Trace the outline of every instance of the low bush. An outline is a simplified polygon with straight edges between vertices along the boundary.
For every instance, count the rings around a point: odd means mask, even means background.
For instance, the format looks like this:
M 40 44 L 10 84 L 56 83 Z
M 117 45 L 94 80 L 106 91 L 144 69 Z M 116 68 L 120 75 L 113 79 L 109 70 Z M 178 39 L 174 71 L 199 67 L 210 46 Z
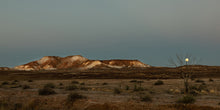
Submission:
M 23 86 L 20 85 L 12 85 L 14 86 L 10 86 L 10 88 L 18 88 Z
M 28 80 L 28 82 L 33 82 L 33 80 Z
M 14 110 L 18 110 L 22 109 L 23 105 L 22 103 L 15 103 L 14 106 Z
M 68 87 L 67 85 L 65 89 L 68 90 L 74 90 L 78 88 L 77 86 L 73 85 L 69 85 Z
M 18 82 L 11 82 L 11 85 L 14 85 Z
M 201 91 L 203 90 L 208 91 L 207 86 L 204 84 L 202 84 L 197 86 L 193 85 L 195 86 L 190 86 L 190 90 L 194 90 L 202 92 Z
M 8 85 L 10 83 L 6 81 L 4 81 L 4 83 L 3 81 L 1 85 Z
M 155 94 L 155 91 L 152 89 L 148 89 L 149 93 L 151 94 Z
M 11 105 L 8 103 L 8 102 L 0 100 L 0 106 L 1 110 L 5 110 L 1 108 L 7 108 Z M 8 109 L 4 109 L 6 110 Z
M 101 84 L 103 85 L 107 85 L 109 84 L 105 82 L 103 83 Z
M 63 84 L 64 83 L 59 83 L 59 86 L 62 86 Z
M 46 83 L 48 84 L 44 85 L 44 88 L 55 88 L 55 85 L 52 83 Z
M 158 80 L 153 84 L 156 85 L 163 85 L 165 83 L 163 81 L 159 80 Z
M 141 101 L 148 102 L 152 102 L 152 98 L 148 95 L 143 96 L 145 97 L 141 97 Z
M 14 80 L 13 82 L 20 82 L 18 80 Z
M 114 88 L 114 94 L 120 94 L 121 92 L 118 88 Z
M 90 88 L 86 87 L 80 87 L 80 90 L 88 91 Z
M 142 87 L 137 87 L 135 84 L 133 91 L 144 91 L 144 88 Z
M 23 84 L 22 89 L 29 89 L 31 87 L 28 85 L 24 85 Z
M 202 84 L 198 86 L 198 90 L 201 91 L 203 90 L 208 91 L 208 89 L 206 85 Z
M 194 96 L 196 96 L 200 94 L 194 90 L 190 90 L 189 93 Z
M 190 86 L 189 90 L 191 91 L 189 91 L 191 95 L 195 96 L 199 95 L 201 91 L 207 91 L 208 92 L 209 91 L 206 85 L 202 84 L 201 85 L 197 85 L 196 87 L 196 85 Z
M 79 99 L 81 99 L 86 98 L 86 97 L 77 93 L 70 93 L 67 97 L 67 102 L 73 102 Z
M 38 91 L 39 95 L 49 95 L 57 93 L 51 88 L 42 88 L 44 89 L 39 89 Z
M 133 83 L 138 81 L 137 80 L 132 80 L 129 82 Z
M 79 82 L 77 81 L 73 81 L 70 83 L 75 84 L 79 84 Z
M 144 83 L 144 81 L 137 81 L 137 83 Z
M 85 85 L 85 83 L 80 83 L 80 85 Z
M 129 86 L 127 84 L 125 87 L 125 90 L 129 90 Z
M 194 103 L 195 102 L 195 98 L 193 96 L 187 95 L 188 96 L 184 96 L 178 100 L 177 99 L 177 103 L 190 104 Z
M 193 81 L 196 79 L 193 77 L 190 78 L 192 82 Z
M 209 82 L 213 82 L 215 81 L 211 78 L 209 78 Z
M 196 83 L 204 83 L 206 81 L 199 79 L 195 80 Z

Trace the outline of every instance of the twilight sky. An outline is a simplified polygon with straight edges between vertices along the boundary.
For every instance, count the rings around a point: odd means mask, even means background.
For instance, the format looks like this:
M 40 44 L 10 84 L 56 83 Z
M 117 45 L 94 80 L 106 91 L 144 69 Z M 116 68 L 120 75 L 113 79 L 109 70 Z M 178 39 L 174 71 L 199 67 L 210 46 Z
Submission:
M 220 65 L 220 0 L 0 0 L 0 66 L 7 66 L 11 67 L 29 62 L 40 58 L 44 56 L 58 56 L 81 55 L 90 59 L 138 59 L 147 64 L 155 66 L 169 66 L 168 59 L 178 53 L 191 53 L 192 55 L 202 59 L 200 64 L 209 65 Z

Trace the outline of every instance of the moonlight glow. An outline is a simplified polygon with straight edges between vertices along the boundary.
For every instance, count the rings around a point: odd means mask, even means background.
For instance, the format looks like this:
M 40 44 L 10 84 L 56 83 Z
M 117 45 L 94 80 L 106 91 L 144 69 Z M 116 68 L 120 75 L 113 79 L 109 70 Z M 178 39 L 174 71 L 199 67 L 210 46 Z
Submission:
M 188 62 L 189 60 L 189 58 L 186 58 L 185 61 Z

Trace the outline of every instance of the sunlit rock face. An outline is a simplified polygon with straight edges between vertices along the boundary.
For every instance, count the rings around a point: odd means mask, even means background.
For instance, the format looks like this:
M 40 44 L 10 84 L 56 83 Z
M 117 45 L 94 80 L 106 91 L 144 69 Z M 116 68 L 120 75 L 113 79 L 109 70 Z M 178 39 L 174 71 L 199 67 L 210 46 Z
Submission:
M 150 65 L 145 64 L 137 60 L 104 60 L 103 63 L 108 66 L 110 67 L 121 68 L 138 67 L 150 67 Z
M 120 69 L 121 68 L 129 68 L 146 67 L 150 67 L 150 65 L 145 64 L 137 60 L 90 60 L 86 58 L 79 55 L 74 55 L 76 56 L 59 57 L 57 56 L 46 56 L 36 61 L 31 62 L 26 64 L 14 67 L 14 69 L 19 70 L 24 70 L 28 71 L 37 70 L 52 70 L 71 69 L 79 69 L 83 70 L 95 68 L 103 68 L 103 67 Z
M 4 71 L 9 70 L 11 69 L 7 67 L 0 67 L 0 71 Z

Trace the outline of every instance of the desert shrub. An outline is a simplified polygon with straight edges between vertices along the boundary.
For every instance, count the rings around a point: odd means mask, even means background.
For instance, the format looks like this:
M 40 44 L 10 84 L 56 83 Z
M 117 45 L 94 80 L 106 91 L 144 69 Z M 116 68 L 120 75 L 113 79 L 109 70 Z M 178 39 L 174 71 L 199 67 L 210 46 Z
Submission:
M 213 82 L 215 81 L 211 78 L 209 78 L 209 82 Z
M 133 91 L 135 91 L 137 89 L 137 85 L 135 83 Z
M 59 87 L 59 89 L 64 89 L 64 87 Z
M 153 84 L 156 85 L 163 85 L 165 83 L 163 81 L 159 80 L 158 80 Z
M 191 91 L 192 90 L 197 90 L 197 86 L 195 85 L 193 85 L 189 87 Z
M 129 82 L 133 83 L 138 81 L 137 80 L 132 80 Z
M 204 83 L 203 81 L 202 85 L 206 85 L 205 81 Z
M 33 80 L 29 80 L 26 82 L 33 82 Z
M 13 82 L 20 82 L 18 80 L 14 80 Z
M 14 85 L 18 82 L 11 82 L 11 85 Z
M 4 81 L 4 83 L 3 81 L 1 85 L 8 85 L 10 83 L 6 81 Z
M 190 81 L 194 81 L 195 79 L 196 78 L 192 76 L 190 79 L 192 80 Z
M 189 93 L 195 96 L 199 94 L 198 92 L 199 92 L 203 91 L 201 90 L 208 91 L 208 89 L 206 85 L 200 84 L 202 85 L 195 86 L 197 85 L 191 86 L 190 87 L 190 92 Z
M 118 88 L 114 88 L 114 94 L 120 94 L 121 92 Z
M 20 85 L 15 85 L 13 86 L 9 87 L 11 88 L 18 88 L 23 86 Z
M 144 81 L 137 81 L 137 83 L 144 83 Z
M 208 91 L 207 86 L 203 84 L 202 84 L 198 86 L 198 90 L 201 91 L 203 90 Z
M 70 93 L 67 97 L 67 102 L 73 102 L 79 99 L 81 99 L 86 98 L 86 97 L 77 93 Z
M 44 85 L 44 88 L 55 88 L 55 85 L 52 83 L 46 83 L 48 84 Z
M 90 88 L 86 87 L 80 87 L 80 90 L 88 91 Z
M 148 92 L 151 94 L 155 94 L 155 91 L 152 89 L 148 89 Z
M 75 84 L 79 84 L 79 82 L 77 81 L 73 81 L 70 83 Z
M 85 85 L 85 83 L 80 83 L 80 85 Z
M 15 103 L 14 105 L 14 109 L 12 110 L 18 110 L 22 108 L 23 107 L 22 103 Z
M 39 95 L 49 95 L 57 93 L 51 88 L 42 88 L 44 89 L 39 89 L 38 91 Z
M 105 82 L 103 83 L 101 84 L 103 85 L 107 85 L 109 84 Z
M 28 85 L 24 85 L 23 84 L 22 89 L 29 89 L 31 87 Z
M 190 87 L 189 92 L 190 94 L 194 96 L 197 96 L 198 94 L 197 90 L 198 91 L 199 91 L 197 87 L 195 86 L 190 86 L 189 89 Z
M 148 95 L 143 96 L 145 97 L 141 97 L 141 101 L 148 102 L 152 102 L 152 98 Z
M 133 91 L 144 91 L 144 88 L 142 87 L 137 87 L 135 84 L 134 87 Z
M 64 83 L 59 83 L 59 86 L 62 86 L 63 84 Z
M 127 84 L 125 87 L 125 90 L 129 90 L 129 86 Z
M 3 110 L 7 110 L 9 107 L 10 106 L 9 103 L 8 103 L 5 101 L 0 101 L 0 109 Z
M 194 103 L 195 102 L 195 98 L 193 96 L 189 95 L 185 96 L 183 96 L 183 97 L 177 100 L 177 103 L 190 104 Z
M 68 90 L 73 90 L 77 89 L 77 86 L 73 85 L 69 85 L 68 87 L 67 85 L 65 89 Z
M 190 90 L 189 93 L 190 94 L 194 96 L 200 95 L 197 93 L 199 92 L 197 92 L 194 90 Z
M 195 80 L 196 83 L 204 83 L 206 81 L 199 79 Z
M 207 91 L 208 90 L 206 85 L 202 84 L 197 86 L 193 85 L 195 86 L 190 86 L 190 90 L 194 90 L 199 91 L 206 90 Z
M 44 109 L 40 107 L 43 105 L 42 104 L 42 100 L 38 99 L 33 99 L 25 103 L 21 110 L 47 110 L 45 109 L 51 110 L 49 109 L 48 108 L 48 107 Z

